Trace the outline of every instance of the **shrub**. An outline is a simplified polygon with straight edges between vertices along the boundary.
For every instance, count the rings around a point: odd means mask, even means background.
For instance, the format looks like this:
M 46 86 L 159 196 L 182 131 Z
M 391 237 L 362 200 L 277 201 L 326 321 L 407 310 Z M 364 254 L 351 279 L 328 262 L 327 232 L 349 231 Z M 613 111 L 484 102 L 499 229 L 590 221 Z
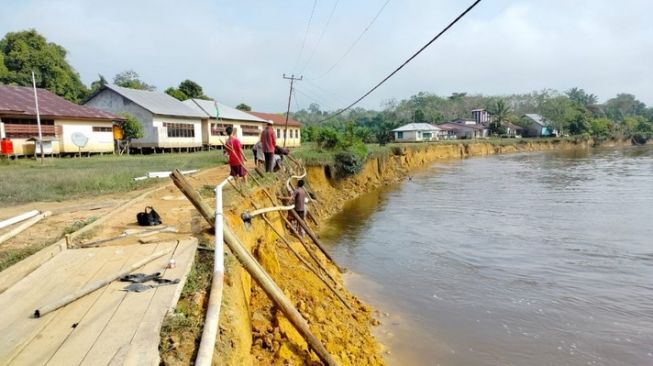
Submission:
M 337 176 L 340 178 L 344 178 L 355 174 L 361 171 L 363 167 L 364 160 L 359 158 L 355 152 L 349 151 L 338 152 L 334 157 L 335 161 L 335 165 L 337 172 Z

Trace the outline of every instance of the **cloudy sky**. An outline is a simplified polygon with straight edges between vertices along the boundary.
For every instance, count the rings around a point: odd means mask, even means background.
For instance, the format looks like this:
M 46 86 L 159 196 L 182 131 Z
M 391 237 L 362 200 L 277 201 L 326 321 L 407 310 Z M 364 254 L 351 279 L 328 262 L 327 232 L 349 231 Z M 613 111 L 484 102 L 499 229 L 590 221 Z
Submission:
M 69 50 L 68 59 L 88 85 L 101 74 L 110 79 L 118 72 L 133 69 L 161 91 L 187 78 L 198 82 L 210 96 L 231 105 L 245 102 L 260 111 L 278 112 L 286 109 L 288 84 L 281 74 L 303 75 L 305 80 L 298 82 L 292 109 L 303 108 L 316 101 L 325 110 L 336 110 L 358 98 L 429 40 L 473 1 L 457 0 L 289 0 L 285 1 L 221 0 L 3 0 L 0 16 L 0 34 L 32 28 Z M 653 1 L 647 0 L 546 0 L 484 0 L 449 32 L 363 102 L 360 106 L 378 109 L 391 98 L 402 99 L 422 91 L 445 95 L 457 92 L 500 94 L 527 92 L 549 88 L 564 90 L 577 86 L 597 94 L 602 102 L 620 92 L 632 93 L 648 105 L 653 105 Z M 343 57 L 358 37 L 360 41 Z M 378 13 L 375 23 L 364 31 Z M 314 2 L 315 8 L 308 28 Z

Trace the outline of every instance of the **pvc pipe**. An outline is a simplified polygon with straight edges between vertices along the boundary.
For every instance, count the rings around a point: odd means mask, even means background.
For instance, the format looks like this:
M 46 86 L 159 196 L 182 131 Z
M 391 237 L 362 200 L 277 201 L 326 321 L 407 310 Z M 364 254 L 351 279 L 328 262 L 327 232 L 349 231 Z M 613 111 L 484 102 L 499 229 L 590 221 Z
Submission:
M 270 212 L 279 211 L 288 211 L 294 209 L 295 205 L 290 205 L 288 206 L 277 206 L 259 209 L 251 212 L 249 213 L 250 217 L 254 217 L 258 215 Z
M 206 316 L 199 348 L 195 364 L 199 366 L 206 366 L 211 365 L 216 342 L 220 310 L 222 299 L 222 291 L 224 272 L 224 233 L 223 229 L 224 223 L 224 218 L 222 196 L 222 190 L 224 185 L 234 178 L 230 176 L 215 187 L 216 199 L 215 230 L 215 241 L 214 270 Z
M 37 210 L 33 210 L 14 217 L 8 219 L 3 221 L 0 221 L 0 229 L 1 229 L 19 222 L 26 220 L 39 214 L 40 212 Z
M 34 225 L 42 219 L 51 215 L 51 211 L 46 211 L 32 218 L 6 233 L 0 236 L 0 244 L 7 240 L 15 236 Z

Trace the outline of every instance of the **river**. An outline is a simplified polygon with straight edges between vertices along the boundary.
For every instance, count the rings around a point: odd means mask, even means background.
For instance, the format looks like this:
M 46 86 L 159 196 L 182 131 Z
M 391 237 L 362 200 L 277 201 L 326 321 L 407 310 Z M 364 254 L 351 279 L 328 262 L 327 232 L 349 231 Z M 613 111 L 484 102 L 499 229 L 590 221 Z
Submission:
M 653 146 L 513 154 L 438 163 L 415 174 L 409 181 L 369 193 L 349 203 L 343 211 L 326 223 L 320 234 L 338 263 L 352 270 L 347 280 L 354 292 L 380 311 L 378 337 L 389 349 L 389 361 L 397 365 L 653 365 Z

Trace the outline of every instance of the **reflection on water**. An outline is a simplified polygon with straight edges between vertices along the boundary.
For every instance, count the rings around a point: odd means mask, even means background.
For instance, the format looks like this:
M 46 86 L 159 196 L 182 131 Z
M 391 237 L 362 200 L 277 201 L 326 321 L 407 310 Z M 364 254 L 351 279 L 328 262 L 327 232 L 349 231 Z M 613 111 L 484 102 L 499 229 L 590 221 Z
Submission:
M 372 304 L 390 313 L 381 338 L 388 343 L 398 365 L 653 365 L 653 164 L 653 147 L 647 146 L 627 149 L 603 149 L 508 155 L 439 164 L 392 189 L 375 192 L 354 201 L 339 215 L 333 218 L 321 234 L 340 263 L 361 275 L 354 284 Z

